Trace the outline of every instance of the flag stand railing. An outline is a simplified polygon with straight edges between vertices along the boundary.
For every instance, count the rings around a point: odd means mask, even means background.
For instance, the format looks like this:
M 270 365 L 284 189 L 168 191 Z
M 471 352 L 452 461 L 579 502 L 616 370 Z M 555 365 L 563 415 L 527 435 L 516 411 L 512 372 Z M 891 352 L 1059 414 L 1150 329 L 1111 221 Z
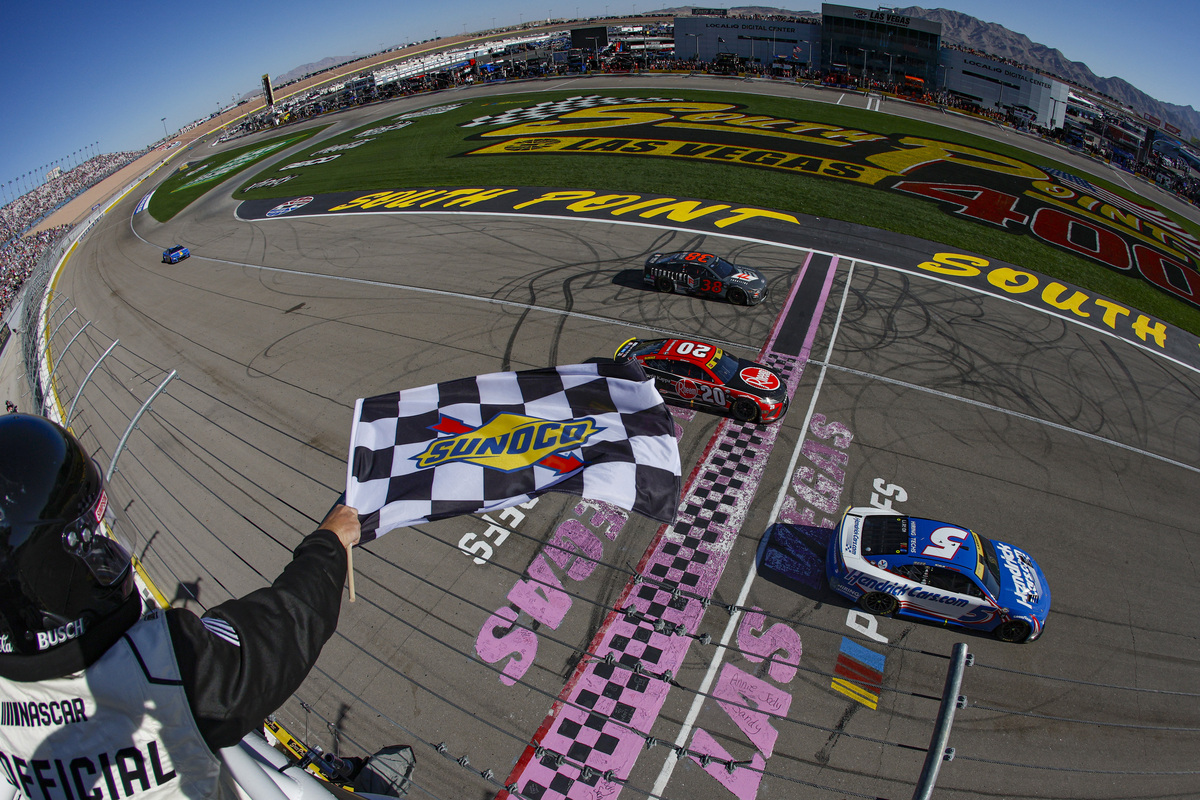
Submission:
M 955 643 L 952 653 L 941 702 L 922 771 L 913 795 L 913 800 L 929 800 L 935 786 L 942 762 L 952 760 L 954 756 L 954 748 L 947 746 L 956 710 L 965 706 L 965 697 L 959 696 L 964 670 L 972 659 L 968 656 L 966 643 Z

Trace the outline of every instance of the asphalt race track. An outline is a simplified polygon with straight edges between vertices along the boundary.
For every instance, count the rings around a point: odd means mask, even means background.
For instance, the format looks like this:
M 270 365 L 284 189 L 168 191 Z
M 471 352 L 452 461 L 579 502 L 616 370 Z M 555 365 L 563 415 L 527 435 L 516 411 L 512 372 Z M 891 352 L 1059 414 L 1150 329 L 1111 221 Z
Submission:
M 525 797 L 909 797 L 923 764 L 954 644 L 965 641 L 972 655 L 936 797 L 1135 798 L 1195 796 L 1200 786 L 1200 606 L 1195 498 L 1200 482 L 1200 374 L 1121 340 L 1011 302 L 896 269 L 897 236 L 861 230 L 839 250 L 840 225 L 814 229 L 809 249 L 614 222 L 438 213 L 237 222 L 229 193 L 245 176 L 232 179 L 165 225 L 133 210 L 142 189 L 130 195 L 84 238 L 55 287 L 122 350 L 72 422 L 105 462 L 128 416 L 171 368 L 179 371 L 123 459 L 113 488 L 156 584 L 198 610 L 264 585 L 341 491 L 354 398 L 470 375 L 607 358 L 625 338 L 672 333 L 719 342 L 735 354 L 779 365 L 795 388 L 790 413 L 779 425 L 758 427 L 680 409 L 676 415 L 687 487 L 676 524 L 666 527 L 561 495 L 546 495 L 529 508 L 396 530 L 356 552 L 357 603 L 343 603 L 341 623 L 312 676 L 279 716 L 323 747 L 357 755 L 399 741 L 417 748 L 416 797 L 483 798 L 514 782 Z M 848 505 L 889 504 L 902 511 L 960 523 L 1033 552 L 1049 578 L 1054 601 L 1044 637 L 1025 646 L 906 620 L 870 618 L 824 587 L 825 521 Z M 765 271 L 772 293 L 755 308 L 652 292 L 638 282 L 646 254 L 666 249 L 709 249 Z M 754 570 L 763 532 L 783 520 L 797 546 L 788 570 Z M 108 342 L 95 334 L 63 361 L 57 380 L 68 399 Z M 420 97 L 336 117 L 326 136 L 381 115 L 442 100 Z M 160 250 L 177 242 L 192 248 L 190 261 L 164 266 Z M 545 548 L 552 538 L 587 555 Z

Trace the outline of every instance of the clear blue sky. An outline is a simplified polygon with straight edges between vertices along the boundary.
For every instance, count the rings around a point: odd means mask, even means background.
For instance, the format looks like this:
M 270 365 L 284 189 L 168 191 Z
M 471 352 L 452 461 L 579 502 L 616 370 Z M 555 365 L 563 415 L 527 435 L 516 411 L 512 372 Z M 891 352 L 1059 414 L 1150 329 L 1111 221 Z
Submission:
M 266 3 L 259 0 L 208 0 L 196 3 L 138 0 L 41 0 L 3 0 L 0 4 L 0 110 L 0 185 L 98 142 L 98 152 L 139 149 L 163 136 L 163 116 L 171 133 L 255 88 L 263 72 L 278 75 L 323 57 L 365 54 L 404 42 L 538 19 L 643 12 L 671 6 L 632 1 L 559 3 L 548 0 L 438 0 L 346 0 L 336 3 L 299 0 Z M 1007 27 L 1087 64 L 1100 77 L 1122 77 L 1157 99 L 1200 108 L 1196 39 L 1200 26 L 1200 2 L 1145 0 L 1137 3 L 1106 0 L 955 0 L 942 5 Z M 820 2 L 780 6 L 796 11 L 819 10 Z M 735 7 L 745 4 L 706 0 L 705 7 Z M 878 4 L 842 0 L 842 4 L 873 8 Z

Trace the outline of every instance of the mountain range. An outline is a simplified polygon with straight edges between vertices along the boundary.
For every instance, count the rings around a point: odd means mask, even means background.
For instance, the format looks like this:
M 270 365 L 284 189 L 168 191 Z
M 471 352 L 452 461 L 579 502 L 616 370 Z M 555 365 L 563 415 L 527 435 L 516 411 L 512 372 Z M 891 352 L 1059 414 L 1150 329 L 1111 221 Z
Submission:
M 942 43 L 965 47 L 1032 67 L 1103 95 L 1139 114 L 1147 114 L 1169 122 L 1182 130 L 1184 138 L 1200 139 L 1200 113 L 1195 108 L 1159 101 L 1121 78 L 1097 76 L 1086 64 L 1068 59 L 1059 50 L 1044 44 L 1034 42 L 1026 35 L 1012 31 L 999 24 L 986 22 L 967 14 L 943 8 L 933 9 L 911 6 L 889 9 L 894 14 L 921 18 L 942 24 Z M 820 11 L 795 11 L 763 6 L 746 6 L 727 9 L 730 16 L 773 15 L 807 18 L 820 18 Z M 669 16 L 691 13 L 691 6 L 667 8 L 651 13 Z
M 896 8 L 894 13 L 921 18 L 942 23 L 942 43 L 962 46 L 1037 68 L 1066 81 L 1100 93 L 1140 114 L 1148 114 L 1170 123 L 1181 129 L 1185 138 L 1200 138 L 1200 113 L 1195 108 L 1160 101 L 1121 78 L 1097 76 L 1086 64 L 1068 59 L 1057 49 L 1033 41 L 1023 34 L 1014 32 L 998 24 L 985 22 L 963 13 L 945 9 L 927 9 L 915 7 Z

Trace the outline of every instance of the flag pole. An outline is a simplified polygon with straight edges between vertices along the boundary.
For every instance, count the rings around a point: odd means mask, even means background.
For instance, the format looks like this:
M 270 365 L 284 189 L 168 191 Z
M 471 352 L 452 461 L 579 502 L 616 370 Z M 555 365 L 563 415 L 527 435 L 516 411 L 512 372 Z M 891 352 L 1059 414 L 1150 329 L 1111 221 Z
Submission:
M 346 548 L 348 597 L 350 602 L 355 602 L 356 598 L 355 587 L 353 561 L 353 544 L 350 547 Z M 346 497 L 345 492 L 342 492 L 326 514 L 326 518 L 339 505 L 344 505 Z

